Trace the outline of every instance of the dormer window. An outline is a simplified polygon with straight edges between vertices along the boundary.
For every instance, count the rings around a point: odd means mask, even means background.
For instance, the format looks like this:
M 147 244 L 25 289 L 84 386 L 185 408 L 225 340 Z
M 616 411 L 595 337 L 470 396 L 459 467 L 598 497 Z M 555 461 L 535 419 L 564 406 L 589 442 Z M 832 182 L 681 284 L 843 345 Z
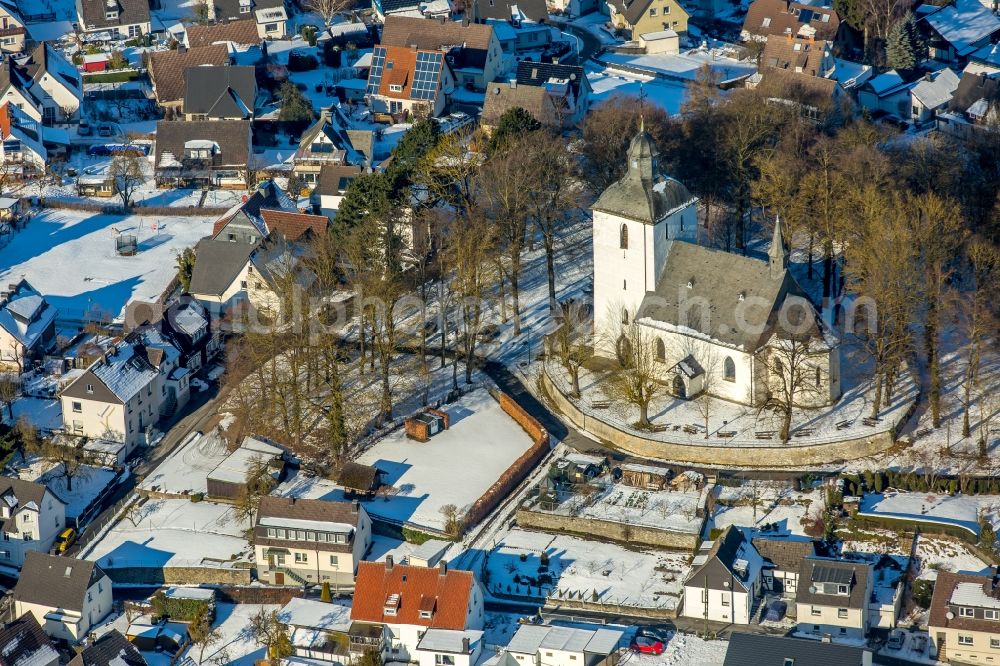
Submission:
M 105 14 L 106 20 L 110 21 L 114 21 L 118 19 L 119 14 L 117 9 L 108 9 Z
M 970 607 L 959 607 L 959 617 L 974 617 L 975 613 L 974 608 Z
M 1000 610 L 990 609 L 985 609 L 984 612 L 984 619 L 991 620 L 996 620 L 1000 619 Z
M 738 295 L 738 301 L 741 302 L 745 301 L 746 292 L 740 292 Z
M 687 285 L 686 285 L 688 289 L 693 289 L 695 283 L 694 278 L 691 278 L 687 283 Z
M 845 584 L 838 584 L 837 589 L 837 594 L 842 595 L 849 595 L 849 586 Z
M 403 85 L 395 84 L 390 84 L 389 88 L 391 93 L 392 92 L 396 92 L 397 93 L 402 92 L 403 87 L 401 86 Z
M 431 619 L 432 615 L 432 611 L 426 610 L 420 610 L 419 614 L 420 618 L 425 619 Z
M 386 599 L 383 610 L 385 616 L 396 616 L 400 605 L 400 595 L 397 593 L 391 593 Z

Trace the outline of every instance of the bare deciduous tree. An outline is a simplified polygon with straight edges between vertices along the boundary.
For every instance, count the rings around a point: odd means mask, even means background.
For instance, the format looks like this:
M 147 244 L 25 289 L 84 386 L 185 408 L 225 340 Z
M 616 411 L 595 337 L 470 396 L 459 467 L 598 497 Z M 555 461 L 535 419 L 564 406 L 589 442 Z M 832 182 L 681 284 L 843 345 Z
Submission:
M 648 418 L 649 406 L 653 399 L 667 392 L 665 365 L 657 359 L 654 336 L 646 328 L 637 324 L 633 313 L 612 307 L 608 319 L 610 330 L 600 331 L 599 335 L 604 346 L 615 349 L 618 362 L 617 366 L 604 380 L 604 392 L 615 402 L 636 407 L 640 412 L 636 427 L 647 430 L 651 425 Z

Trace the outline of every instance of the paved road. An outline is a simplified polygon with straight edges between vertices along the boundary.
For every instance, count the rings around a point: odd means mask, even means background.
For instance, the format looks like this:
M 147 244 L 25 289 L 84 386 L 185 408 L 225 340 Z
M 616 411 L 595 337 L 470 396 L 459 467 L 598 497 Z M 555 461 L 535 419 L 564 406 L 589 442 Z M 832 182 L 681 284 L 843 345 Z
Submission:
M 583 66 L 602 46 L 601 42 L 595 35 L 584 29 L 569 23 L 556 22 L 555 24 L 562 30 L 572 35 L 578 39 L 578 49 L 574 63 L 571 58 L 566 60 L 566 64 L 575 64 Z

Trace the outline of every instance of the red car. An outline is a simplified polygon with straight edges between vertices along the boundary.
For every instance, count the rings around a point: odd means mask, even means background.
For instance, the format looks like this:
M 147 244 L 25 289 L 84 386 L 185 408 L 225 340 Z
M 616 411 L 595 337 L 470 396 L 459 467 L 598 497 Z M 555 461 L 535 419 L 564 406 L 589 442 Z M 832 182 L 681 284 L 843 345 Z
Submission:
M 664 643 L 656 639 L 645 636 L 637 636 L 632 642 L 630 646 L 633 651 L 645 654 L 658 655 L 663 654 L 665 647 Z

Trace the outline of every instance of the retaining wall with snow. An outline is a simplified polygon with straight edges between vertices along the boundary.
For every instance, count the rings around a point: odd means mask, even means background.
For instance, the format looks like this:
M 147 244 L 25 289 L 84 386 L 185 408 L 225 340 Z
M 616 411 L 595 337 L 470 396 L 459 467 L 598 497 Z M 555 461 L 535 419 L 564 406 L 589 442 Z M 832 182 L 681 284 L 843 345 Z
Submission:
M 694 551 L 698 545 L 700 532 L 685 533 L 645 526 L 585 517 L 569 516 L 520 508 L 516 514 L 517 525 L 521 527 L 572 534 L 587 537 L 597 534 L 606 539 L 626 544 L 638 544 L 677 550 Z
M 226 585 L 249 585 L 251 581 L 251 568 L 170 566 L 158 567 L 107 567 L 101 566 L 115 585 L 194 585 L 203 584 Z
M 791 467 L 837 463 L 882 453 L 894 445 L 895 436 L 892 428 L 860 437 L 811 444 L 797 441 L 784 444 L 771 444 L 764 442 L 729 443 L 725 446 L 679 443 L 649 438 L 622 430 L 582 411 L 559 389 L 549 376 L 546 370 L 541 375 L 544 388 L 555 406 L 578 428 L 609 442 L 619 449 L 637 456 L 700 465 L 716 465 L 746 467 Z

